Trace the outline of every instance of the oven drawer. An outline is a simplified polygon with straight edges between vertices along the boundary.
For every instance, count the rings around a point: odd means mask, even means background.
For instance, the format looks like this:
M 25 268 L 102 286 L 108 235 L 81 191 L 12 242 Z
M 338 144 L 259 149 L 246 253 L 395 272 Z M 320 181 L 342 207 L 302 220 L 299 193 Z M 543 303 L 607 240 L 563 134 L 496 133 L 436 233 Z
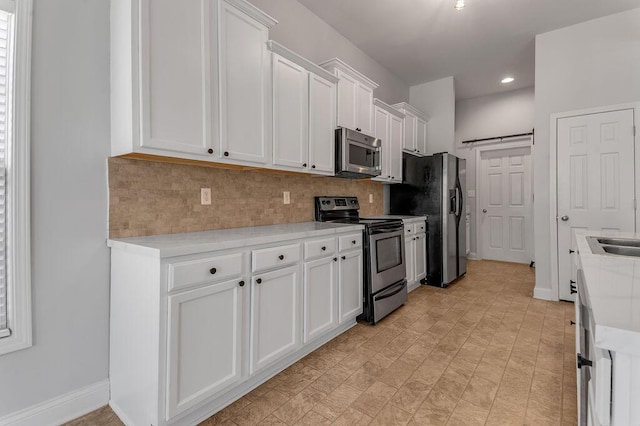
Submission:
M 407 280 L 402 280 L 377 293 L 378 294 L 373 295 L 373 321 L 376 323 L 383 318 L 406 302 L 408 297 L 407 292 Z
M 305 242 L 304 247 L 305 251 L 304 255 L 304 259 L 307 260 L 333 255 L 336 251 L 336 239 L 332 237 L 332 238 L 323 239 Z
M 297 263 L 300 261 L 301 255 L 300 244 L 289 245 L 262 249 L 252 251 L 252 272 L 257 272 L 277 267 L 282 267 Z
M 342 252 L 346 250 L 358 248 L 362 248 L 362 232 L 357 234 L 352 234 L 340 237 L 339 238 L 339 251 Z
M 168 264 L 168 290 L 171 291 L 190 285 L 205 282 L 216 281 L 241 275 L 242 271 L 243 257 L 243 253 L 230 254 L 232 255 L 210 257 L 192 260 L 187 260 Z

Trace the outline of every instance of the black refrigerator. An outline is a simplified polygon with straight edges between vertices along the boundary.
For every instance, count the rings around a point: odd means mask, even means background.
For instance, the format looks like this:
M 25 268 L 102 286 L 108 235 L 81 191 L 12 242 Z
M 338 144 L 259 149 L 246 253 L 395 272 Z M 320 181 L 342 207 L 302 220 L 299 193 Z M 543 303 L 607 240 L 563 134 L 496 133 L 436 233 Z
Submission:
M 464 220 L 466 207 L 465 199 L 466 189 L 466 161 L 448 153 L 442 153 L 424 157 L 416 157 L 405 153 L 403 160 L 403 184 L 390 185 L 389 194 L 389 213 L 395 215 L 427 215 L 427 270 L 426 283 L 434 286 L 445 287 L 459 277 L 466 273 L 466 225 Z

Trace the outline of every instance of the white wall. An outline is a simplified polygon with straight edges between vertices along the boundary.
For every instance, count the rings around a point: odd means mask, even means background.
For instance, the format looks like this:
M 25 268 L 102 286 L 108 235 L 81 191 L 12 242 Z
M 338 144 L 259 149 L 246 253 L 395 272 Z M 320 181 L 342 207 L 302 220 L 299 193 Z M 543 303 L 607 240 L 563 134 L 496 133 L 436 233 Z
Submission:
M 476 190 L 476 153 L 478 145 L 462 144 L 462 141 L 475 139 L 530 132 L 533 127 L 534 119 L 534 87 L 510 91 L 497 94 L 461 100 L 456 103 L 455 124 L 456 155 L 467 160 L 467 190 Z M 476 198 L 467 198 L 467 210 L 471 215 L 471 254 L 477 254 L 476 233 L 476 219 L 475 214 Z
M 447 77 L 442 79 L 433 81 L 410 87 L 410 98 L 409 103 L 429 115 L 427 155 L 443 151 L 455 153 L 455 140 L 454 136 L 455 128 L 455 94 L 454 81 L 453 77 Z
M 108 374 L 108 319 L 109 259 L 106 245 L 107 231 L 107 188 L 106 159 L 109 152 L 109 54 L 108 46 L 109 2 L 102 0 L 35 0 L 33 21 L 32 128 L 32 263 L 34 347 L 0 357 L 0 417 L 40 402 L 106 379 Z
M 409 100 L 409 86 L 401 79 L 366 54 L 307 8 L 295 0 L 248 0 L 280 22 L 270 32 L 270 38 L 280 43 L 299 54 L 312 61 L 318 63 L 336 57 L 341 59 L 380 85 L 374 92 L 375 96 L 390 104 Z
M 549 166 L 549 148 L 550 114 L 584 108 L 640 101 L 640 8 L 590 21 L 536 36 L 535 121 L 536 134 L 534 156 L 536 167 L 534 176 L 535 206 L 536 289 L 534 295 L 541 297 L 557 298 L 557 288 L 552 288 L 549 247 L 556 242 L 550 241 L 550 226 L 555 226 L 550 219 L 550 193 L 549 176 L 557 171 Z

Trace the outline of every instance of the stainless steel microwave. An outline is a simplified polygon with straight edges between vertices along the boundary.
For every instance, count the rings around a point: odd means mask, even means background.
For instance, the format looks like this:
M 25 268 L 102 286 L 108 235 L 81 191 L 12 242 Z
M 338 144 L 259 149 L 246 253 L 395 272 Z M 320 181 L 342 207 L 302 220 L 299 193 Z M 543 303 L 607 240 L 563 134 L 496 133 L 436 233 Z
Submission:
M 336 165 L 335 174 L 337 177 L 352 178 L 363 178 L 379 176 L 381 173 L 381 140 L 374 137 L 366 135 L 360 132 L 340 127 L 335 130 L 336 138 Z

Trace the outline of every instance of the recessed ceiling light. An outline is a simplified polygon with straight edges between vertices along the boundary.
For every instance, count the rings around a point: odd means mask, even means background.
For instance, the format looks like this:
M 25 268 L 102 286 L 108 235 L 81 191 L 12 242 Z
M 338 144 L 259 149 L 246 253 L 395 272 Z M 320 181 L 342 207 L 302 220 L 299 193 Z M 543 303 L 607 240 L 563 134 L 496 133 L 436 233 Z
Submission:
M 506 77 L 501 80 L 501 83 L 505 84 L 512 83 L 515 79 L 512 77 Z
M 456 0 L 456 2 L 454 8 L 457 10 L 462 10 L 465 6 L 465 0 Z

